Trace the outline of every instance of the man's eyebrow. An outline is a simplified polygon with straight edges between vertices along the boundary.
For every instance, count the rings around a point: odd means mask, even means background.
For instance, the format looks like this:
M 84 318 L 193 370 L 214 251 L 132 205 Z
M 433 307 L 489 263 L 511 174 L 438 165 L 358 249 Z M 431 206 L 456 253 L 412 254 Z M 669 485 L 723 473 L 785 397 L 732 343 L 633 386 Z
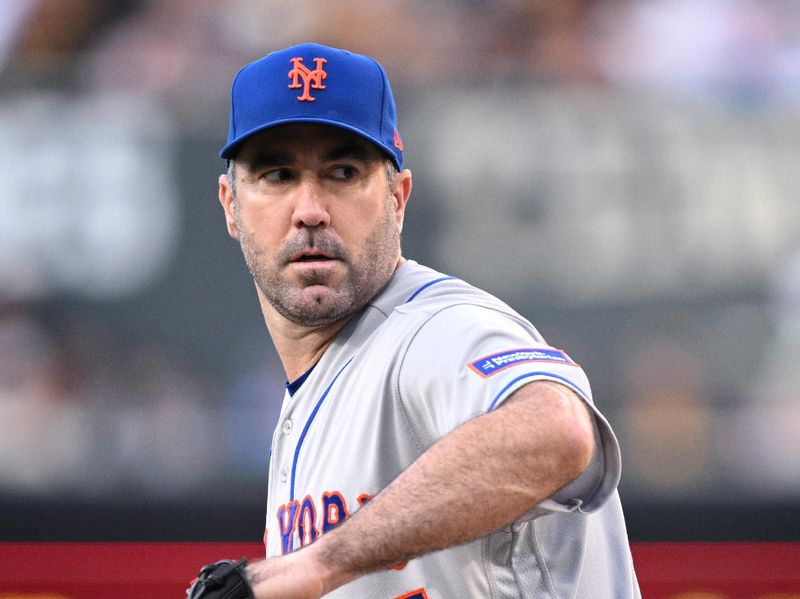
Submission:
M 245 167 L 252 171 L 258 170 L 267 167 L 291 164 L 296 157 L 291 153 L 278 150 L 273 151 L 268 149 L 264 149 L 255 152 L 250 156 L 244 159 Z M 367 146 L 356 142 L 357 143 L 347 143 L 340 146 L 336 146 L 324 155 L 324 160 L 328 162 L 340 160 L 344 158 L 348 158 L 365 161 L 375 157 L 377 153 Z
M 244 160 L 247 168 L 252 171 L 271 166 L 288 164 L 292 162 L 292 156 L 288 153 L 264 151 L 255 152 L 251 157 Z
M 365 161 L 373 157 L 373 153 L 370 148 L 358 143 L 351 143 L 334 148 L 324 156 L 326 161 L 335 161 L 344 158 L 350 158 Z

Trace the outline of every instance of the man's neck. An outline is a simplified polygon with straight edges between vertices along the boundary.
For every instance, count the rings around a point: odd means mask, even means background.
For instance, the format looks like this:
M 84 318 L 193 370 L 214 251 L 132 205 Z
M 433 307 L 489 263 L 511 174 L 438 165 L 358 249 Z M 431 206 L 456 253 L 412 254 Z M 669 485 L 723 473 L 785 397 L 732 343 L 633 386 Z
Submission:
M 259 289 L 258 293 L 267 328 L 284 367 L 289 382 L 294 381 L 313 366 L 322 356 L 339 332 L 353 316 L 329 324 L 313 327 L 300 325 L 290 321 L 278 313 L 263 296 Z

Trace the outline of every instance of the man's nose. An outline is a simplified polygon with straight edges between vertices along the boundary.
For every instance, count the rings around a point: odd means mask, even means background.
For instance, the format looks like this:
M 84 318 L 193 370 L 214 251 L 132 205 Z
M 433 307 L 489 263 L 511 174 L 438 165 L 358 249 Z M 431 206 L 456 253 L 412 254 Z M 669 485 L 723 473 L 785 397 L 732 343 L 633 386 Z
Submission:
M 325 227 L 329 226 L 330 222 L 330 215 L 328 210 L 324 192 L 319 184 L 314 181 L 305 181 L 300 184 L 296 190 L 296 194 L 294 211 L 292 217 L 292 224 L 296 227 L 306 227 L 310 228 Z

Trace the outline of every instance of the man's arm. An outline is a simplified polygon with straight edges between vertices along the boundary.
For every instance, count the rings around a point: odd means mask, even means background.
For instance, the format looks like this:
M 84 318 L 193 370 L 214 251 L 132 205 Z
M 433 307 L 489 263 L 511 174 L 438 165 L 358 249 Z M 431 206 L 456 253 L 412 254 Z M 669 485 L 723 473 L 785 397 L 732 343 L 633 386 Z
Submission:
M 520 387 L 500 408 L 465 423 L 438 441 L 387 487 L 341 525 L 306 547 L 289 555 L 253 564 L 247 568 L 257 599 L 315 599 L 361 576 L 408 560 L 419 555 L 456 545 L 487 535 L 513 522 L 581 473 L 589 463 L 594 449 L 594 437 L 591 417 L 585 404 L 567 387 L 554 382 L 538 381 Z

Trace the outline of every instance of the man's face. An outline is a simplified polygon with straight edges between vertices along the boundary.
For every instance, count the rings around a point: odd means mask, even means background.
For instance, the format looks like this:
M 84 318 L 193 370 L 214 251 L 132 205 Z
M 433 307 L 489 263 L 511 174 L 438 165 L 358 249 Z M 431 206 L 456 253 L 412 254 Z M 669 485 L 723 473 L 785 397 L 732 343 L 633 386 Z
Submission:
M 374 145 L 358 136 L 339 128 L 313 124 L 287 124 L 255 135 L 244 144 L 235 161 L 235 194 L 226 175 L 220 176 L 220 196 L 231 236 L 239 240 L 248 266 L 260 291 L 272 307 L 287 320 L 305 326 L 318 326 L 336 322 L 360 310 L 388 281 L 400 260 L 400 236 L 405 206 L 411 188 L 410 171 L 404 171 L 388 181 L 386 159 Z

